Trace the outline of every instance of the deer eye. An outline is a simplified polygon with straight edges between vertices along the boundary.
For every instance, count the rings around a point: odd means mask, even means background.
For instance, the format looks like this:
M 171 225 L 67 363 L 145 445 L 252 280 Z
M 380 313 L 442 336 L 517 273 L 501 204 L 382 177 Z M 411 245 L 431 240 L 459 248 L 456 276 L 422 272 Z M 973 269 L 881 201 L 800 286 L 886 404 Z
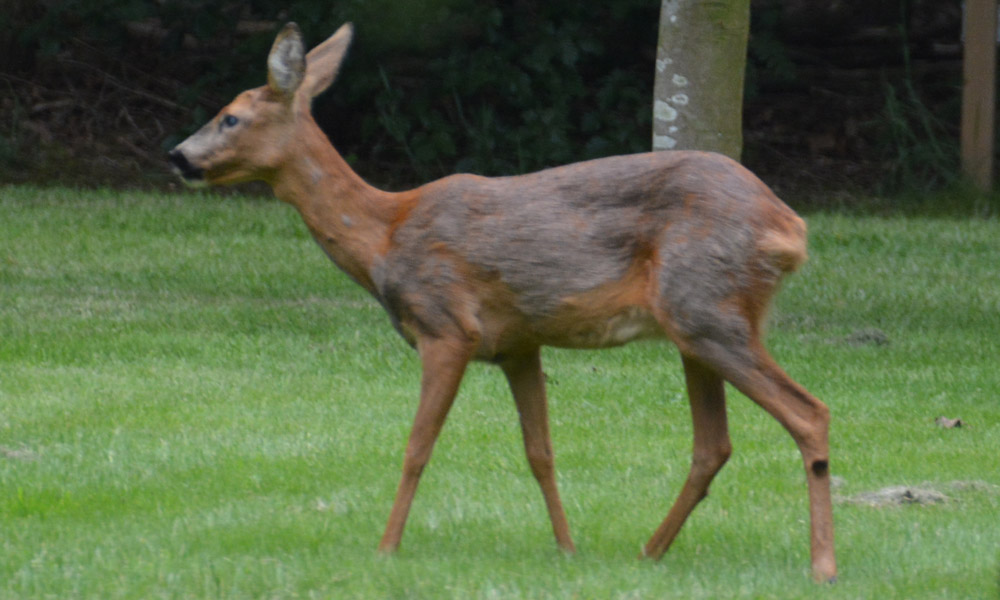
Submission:
M 221 125 L 224 127 L 233 127 L 239 123 L 239 119 L 233 115 L 227 115 L 222 118 Z

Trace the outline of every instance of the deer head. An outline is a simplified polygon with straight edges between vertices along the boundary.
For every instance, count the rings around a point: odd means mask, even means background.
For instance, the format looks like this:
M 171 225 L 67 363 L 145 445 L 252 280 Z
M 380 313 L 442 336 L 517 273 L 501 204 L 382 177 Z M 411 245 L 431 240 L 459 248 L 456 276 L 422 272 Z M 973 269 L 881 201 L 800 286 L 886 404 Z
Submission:
M 298 25 L 289 22 L 278 34 L 268 57 L 268 84 L 243 92 L 199 130 L 172 150 L 168 155 L 175 171 L 190 185 L 227 184 L 255 180 L 268 180 L 288 155 L 287 148 L 296 138 L 304 120 L 311 121 L 311 100 L 330 86 L 335 78 L 352 38 L 352 25 L 346 23 L 332 36 L 307 54 Z

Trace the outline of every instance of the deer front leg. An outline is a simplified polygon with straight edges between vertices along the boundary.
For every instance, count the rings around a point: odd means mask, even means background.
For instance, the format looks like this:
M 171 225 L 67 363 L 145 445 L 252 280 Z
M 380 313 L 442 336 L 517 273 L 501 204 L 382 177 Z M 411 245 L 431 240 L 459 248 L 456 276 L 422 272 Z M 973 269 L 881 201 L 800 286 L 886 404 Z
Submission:
M 541 488 L 558 546 L 565 552 L 575 552 L 575 547 L 571 538 L 567 521 L 557 488 L 554 466 L 554 457 L 549 430 L 546 394 L 539 349 L 535 348 L 527 354 L 509 359 L 501 365 L 508 380 L 519 414 L 527 458 L 533 474 Z
M 728 432 L 723 381 L 721 377 L 696 359 L 682 356 L 693 422 L 694 447 L 690 472 L 677 499 L 665 519 L 652 536 L 643 549 L 643 555 L 658 560 L 667 550 L 693 509 L 707 494 L 710 483 L 731 454 L 731 445 Z
M 395 500 L 379 549 L 380 553 L 391 553 L 398 549 L 409 510 L 418 485 L 420 476 L 429 459 L 435 442 L 442 428 L 472 353 L 472 344 L 465 341 L 445 338 L 419 339 L 418 348 L 422 363 L 422 378 L 419 404 L 411 431 L 404 459 L 402 474 Z

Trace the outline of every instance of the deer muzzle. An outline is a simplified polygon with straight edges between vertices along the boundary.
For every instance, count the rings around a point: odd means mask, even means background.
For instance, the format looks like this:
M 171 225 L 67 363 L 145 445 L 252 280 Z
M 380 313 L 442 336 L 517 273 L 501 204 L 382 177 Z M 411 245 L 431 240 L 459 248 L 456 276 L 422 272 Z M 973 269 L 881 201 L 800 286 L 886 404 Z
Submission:
M 173 169 L 186 183 L 193 184 L 204 183 L 204 170 L 191 164 L 183 152 L 176 148 L 169 152 L 168 157 Z

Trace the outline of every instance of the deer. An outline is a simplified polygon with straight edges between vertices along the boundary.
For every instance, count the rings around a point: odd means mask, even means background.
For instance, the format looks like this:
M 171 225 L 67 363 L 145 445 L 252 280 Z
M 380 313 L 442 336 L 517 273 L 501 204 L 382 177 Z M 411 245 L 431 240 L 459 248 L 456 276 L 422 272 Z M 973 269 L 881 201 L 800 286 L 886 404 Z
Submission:
M 389 555 L 398 549 L 419 481 L 471 360 L 496 364 L 507 379 L 518 413 L 528 465 L 541 490 L 558 548 L 570 554 L 576 551 L 556 483 L 541 347 L 602 349 L 640 339 L 667 338 L 679 349 L 694 428 L 691 468 L 669 512 L 644 546 L 640 556 L 656 560 L 662 557 L 733 451 L 728 431 L 724 381 L 771 414 L 790 433 L 803 459 L 809 498 L 811 570 L 816 581 L 836 580 L 828 439 L 830 410 L 783 371 L 761 343 L 769 304 L 783 277 L 806 261 L 806 223 L 756 176 L 734 160 L 718 154 L 687 150 L 663 151 L 596 159 L 514 176 L 450 175 L 408 191 L 388 192 L 367 184 L 344 160 L 311 115 L 312 100 L 332 84 L 354 36 L 350 22 L 307 53 L 298 25 L 289 22 L 277 35 L 267 59 L 267 84 L 241 93 L 214 118 L 167 154 L 174 171 L 192 186 L 264 180 L 279 199 L 297 209 L 312 236 L 331 260 L 382 305 L 394 328 L 418 354 L 421 366 L 419 401 L 403 458 L 402 475 L 378 550 Z

